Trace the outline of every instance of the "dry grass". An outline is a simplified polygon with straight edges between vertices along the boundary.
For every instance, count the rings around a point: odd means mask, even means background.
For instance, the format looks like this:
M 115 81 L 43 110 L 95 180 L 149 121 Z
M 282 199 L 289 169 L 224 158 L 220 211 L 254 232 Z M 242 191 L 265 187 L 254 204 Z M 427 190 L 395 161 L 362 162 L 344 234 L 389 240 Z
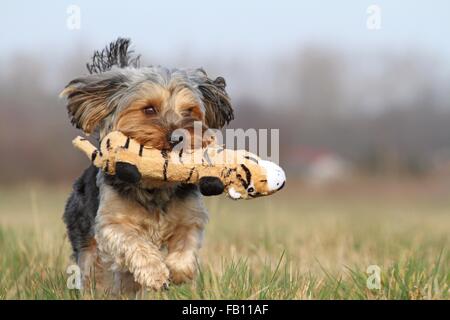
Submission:
M 207 202 L 211 215 L 201 255 L 200 274 L 194 283 L 172 288 L 164 293 L 150 293 L 144 298 L 244 299 L 449 299 L 450 255 L 448 251 L 450 228 L 450 187 L 441 179 L 402 181 L 383 179 L 356 181 L 319 190 L 290 184 L 282 193 L 263 199 L 235 202 L 222 198 L 210 198 Z M 108 295 L 92 292 L 83 294 L 66 288 L 66 267 L 71 264 L 69 247 L 61 217 L 65 199 L 69 191 L 68 187 L 28 185 L 10 190 L 2 187 L 0 195 L 0 298 L 43 299 L 108 298 Z M 381 269 L 381 290 L 369 290 L 366 285 L 368 265 L 378 265 Z

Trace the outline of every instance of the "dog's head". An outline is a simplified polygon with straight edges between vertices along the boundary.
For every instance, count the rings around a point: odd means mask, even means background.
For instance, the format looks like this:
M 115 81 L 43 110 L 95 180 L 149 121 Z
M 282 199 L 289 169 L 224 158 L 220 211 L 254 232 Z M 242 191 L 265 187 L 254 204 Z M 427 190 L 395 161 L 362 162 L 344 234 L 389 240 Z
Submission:
M 210 128 L 219 129 L 233 119 L 233 110 L 228 96 L 225 90 L 225 80 L 221 77 L 211 80 L 203 69 L 169 69 L 159 66 L 139 67 L 139 57 L 134 57 L 129 49 L 129 39 L 119 39 L 103 50 L 95 52 L 92 63 L 87 65 L 90 74 L 73 80 L 66 86 L 61 95 L 68 98 L 67 107 L 72 123 L 87 134 L 98 132 L 100 139 L 112 130 L 118 130 L 142 144 L 160 149 L 169 149 L 180 140 L 171 134 L 177 129 L 187 129 L 192 135 L 194 121 L 201 121 L 204 129 Z

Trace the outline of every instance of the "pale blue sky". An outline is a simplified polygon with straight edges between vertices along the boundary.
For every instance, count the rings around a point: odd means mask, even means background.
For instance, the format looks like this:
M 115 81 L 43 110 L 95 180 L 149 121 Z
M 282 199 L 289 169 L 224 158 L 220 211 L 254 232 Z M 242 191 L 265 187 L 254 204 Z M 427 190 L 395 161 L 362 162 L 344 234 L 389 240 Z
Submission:
M 65 52 L 84 42 L 91 47 L 101 47 L 119 35 L 131 37 L 137 48 L 160 55 L 174 55 L 181 50 L 187 50 L 193 54 L 222 57 L 244 54 L 254 57 L 284 54 L 309 43 L 318 43 L 353 50 L 371 50 L 381 47 L 400 49 L 418 48 L 446 58 L 450 56 L 450 1 L 402 1 L 398 0 L 370 1 L 363 0 L 343 1 L 241 1 L 237 0 L 217 1 L 134 1 L 130 0 L 114 1 L 16 1 L 2 2 L 0 14 L 0 55 L 5 56 L 23 50 L 43 51 L 43 48 L 52 48 L 55 53 Z M 381 31 L 369 31 L 366 27 L 366 9 L 371 4 L 378 4 L 382 10 Z M 81 12 L 81 30 L 71 31 L 66 27 L 67 7 L 71 4 L 79 5 Z

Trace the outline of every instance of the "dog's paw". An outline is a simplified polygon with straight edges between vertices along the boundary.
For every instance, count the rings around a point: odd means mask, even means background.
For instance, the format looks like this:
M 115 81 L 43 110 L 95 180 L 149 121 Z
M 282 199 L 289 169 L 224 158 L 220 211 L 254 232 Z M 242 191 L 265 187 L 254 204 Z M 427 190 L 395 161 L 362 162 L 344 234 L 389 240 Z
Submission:
M 168 267 L 163 263 L 153 263 L 155 264 L 150 264 L 144 267 L 140 268 L 133 273 L 135 281 L 142 285 L 146 289 L 159 290 L 168 289 L 170 282 L 170 276 L 169 278 L 170 273 Z
M 178 254 L 173 254 L 168 256 L 166 260 L 166 264 L 170 271 L 170 277 L 171 281 L 175 284 L 179 284 L 183 283 L 188 282 L 194 279 L 196 272 L 196 263 L 195 256 L 191 255 L 185 256 Z

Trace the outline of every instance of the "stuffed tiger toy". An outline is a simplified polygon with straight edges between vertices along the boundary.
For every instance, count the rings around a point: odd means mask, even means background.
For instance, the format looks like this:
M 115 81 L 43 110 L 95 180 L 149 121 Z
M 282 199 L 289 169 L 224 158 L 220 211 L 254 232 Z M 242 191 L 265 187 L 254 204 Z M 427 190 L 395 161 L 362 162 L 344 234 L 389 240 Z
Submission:
M 261 159 L 257 156 L 244 150 L 237 151 L 226 149 L 213 143 L 203 148 L 186 150 L 181 149 L 175 151 L 159 150 L 142 145 L 118 131 L 113 131 L 103 138 L 98 149 L 91 144 L 87 139 L 79 136 L 73 140 L 74 146 L 84 152 L 96 167 L 100 168 L 109 175 L 115 175 L 124 181 L 136 183 L 142 179 L 146 179 L 198 184 L 202 195 L 217 195 L 225 192 L 231 199 L 246 199 L 269 195 L 279 190 L 284 186 L 286 178 L 283 170 L 275 163 Z

